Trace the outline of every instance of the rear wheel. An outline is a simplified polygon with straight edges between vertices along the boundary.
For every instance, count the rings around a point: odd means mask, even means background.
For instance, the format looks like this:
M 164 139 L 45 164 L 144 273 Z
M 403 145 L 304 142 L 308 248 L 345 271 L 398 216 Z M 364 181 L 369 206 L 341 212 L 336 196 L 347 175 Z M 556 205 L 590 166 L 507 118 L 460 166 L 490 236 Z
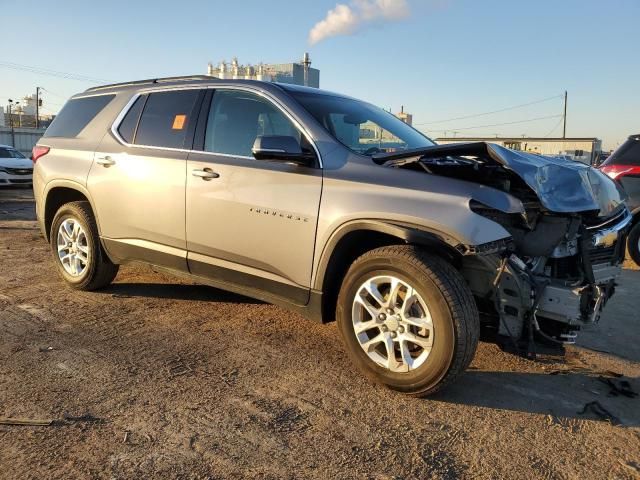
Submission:
M 631 229 L 628 239 L 628 247 L 629 253 L 634 262 L 640 267 L 640 221 Z
M 475 302 L 469 288 L 460 274 L 451 264 L 414 246 L 390 246 L 373 250 L 356 259 L 346 275 L 338 298 L 337 317 L 340 333 L 355 364 L 366 376 L 395 390 L 415 395 L 424 396 L 436 392 L 459 376 L 467 367 L 473 358 L 479 338 L 479 320 Z
M 86 200 L 64 204 L 58 211 L 53 220 L 50 235 L 50 242 L 55 263 L 59 272 L 63 278 L 71 287 L 81 290 L 95 290 L 106 286 L 112 282 L 118 271 L 118 265 L 113 264 L 106 255 L 101 246 L 96 223 L 89 204 Z

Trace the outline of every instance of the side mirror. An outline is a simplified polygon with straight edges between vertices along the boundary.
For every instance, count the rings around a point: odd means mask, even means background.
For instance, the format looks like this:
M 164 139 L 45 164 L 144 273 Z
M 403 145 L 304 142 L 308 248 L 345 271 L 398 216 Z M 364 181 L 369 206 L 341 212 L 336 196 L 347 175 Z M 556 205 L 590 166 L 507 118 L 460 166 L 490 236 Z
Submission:
M 255 141 L 252 150 L 253 155 L 256 160 L 260 160 L 277 161 L 293 163 L 304 166 L 313 166 L 316 160 L 315 154 L 304 152 L 298 140 L 291 136 L 285 136 L 271 135 L 269 136 L 258 136 Z

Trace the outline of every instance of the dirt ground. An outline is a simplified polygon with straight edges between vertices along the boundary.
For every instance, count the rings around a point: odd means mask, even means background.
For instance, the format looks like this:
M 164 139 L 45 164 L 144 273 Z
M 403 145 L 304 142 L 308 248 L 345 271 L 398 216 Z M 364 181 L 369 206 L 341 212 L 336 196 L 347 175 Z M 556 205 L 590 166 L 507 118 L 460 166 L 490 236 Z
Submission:
M 53 421 L 49 426 L 0 425 L 0 478 L 334 478 L 393 479 L 520 478 L 571 479 L 640 478 L 640 398 L 612 395 L 604 380 L 623 373 L 635 391 L 640 391 L 640 316 L 637 297 L 640 292 L 640 271 L 625 269 L 619 290 L 600 323 L 581 335 L 580 346 L 568 348 L 566 357 L 546 357 L 536 363 L 507 354 L 491 343 L 481 343 L 472 367 L 456 385 L 430 399 L 407 398 L 365 381 L 349 363 L 334 325 L 317 325 L 283 309 L 204 286 L 192 285 L 136 264 L 122 267 L 113 287 L 97 293 L 74 292 L 64 285 L 55 272 L 49 251 L 36 226 L 29 190 L 0 190 L 0 417 Z M 614 418 L 596 414 L 593 402 L 597 402 Z

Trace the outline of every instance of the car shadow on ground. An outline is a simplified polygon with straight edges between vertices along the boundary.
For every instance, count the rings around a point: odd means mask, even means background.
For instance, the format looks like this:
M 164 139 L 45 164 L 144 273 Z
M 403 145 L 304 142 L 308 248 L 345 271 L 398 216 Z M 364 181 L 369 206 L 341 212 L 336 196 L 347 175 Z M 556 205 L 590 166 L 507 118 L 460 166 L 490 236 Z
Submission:
M 29 187 L 6 186 L 0 188 L 0 221 L 7 220 L 31 221 L 36 220 L 35 206 L 32 189 Z M 27 228 L 19 228 L 22 229 L 29 229 Z
M 259 304 L 263 304 L 264 302 L 246 297 L 236 293 L 224 291 L 216 288 L 197 284 L 178 284 L 156 283 L 116 283 L 94 293 L 105 294 L 118 297 L 143 297 L 165 299 L 209 302 L 218 303 L 232 303 L 252 305 Z
M 563 426 L 571 424 L 570 420 L 589 420 L 604 421 L 627 427 L 640 427 L 640 397 L 630 398 L 620 394 L 612 396 L 612 389 L 602 378 L 597 372 L 591 373 L 573 372 L 558 374 L 485 371 L 470 369 L 454 384 L 441 393 L 429 398 L 434 401 L 503 410 L 545 415 L 545 419 L 539 419 L 551 425 L 556 424 Z M 640 380 L 636 378 L 625 378 L 635 392 L 640 391 Z M 610 378 L 618 384 L 624 379 Z

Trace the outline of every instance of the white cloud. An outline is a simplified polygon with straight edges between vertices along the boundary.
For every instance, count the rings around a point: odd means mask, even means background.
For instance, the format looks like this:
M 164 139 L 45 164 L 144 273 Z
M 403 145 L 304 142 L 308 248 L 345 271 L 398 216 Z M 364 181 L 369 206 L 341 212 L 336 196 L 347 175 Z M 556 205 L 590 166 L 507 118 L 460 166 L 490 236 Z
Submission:
M 331 37 L 349 35 L 354 33 L 367 25 L 375 22 L 394 21 L 401 20 L 409 16 L 409 7 L 406 0 L 354 0 L 349 4 L 337 4 L 334 9 L 329 10 L 325 18 L 314 25 L 309 34 L 309 43 L 313 45 Z

